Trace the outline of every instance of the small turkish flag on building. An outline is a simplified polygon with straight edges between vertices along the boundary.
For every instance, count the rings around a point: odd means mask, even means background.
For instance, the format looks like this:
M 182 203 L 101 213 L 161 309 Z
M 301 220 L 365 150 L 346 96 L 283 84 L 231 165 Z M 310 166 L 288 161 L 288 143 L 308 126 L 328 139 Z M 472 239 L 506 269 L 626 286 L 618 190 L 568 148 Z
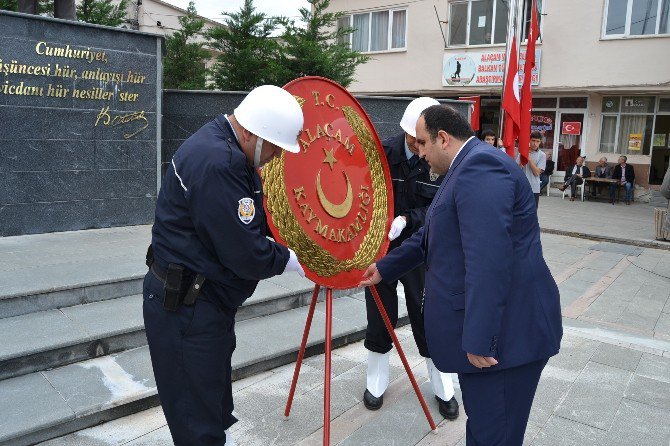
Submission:
M 564 135 L 580 135 L 581 133 L 581 122 L 563 122 L 562 125 L 562 132 L 560 132 Z

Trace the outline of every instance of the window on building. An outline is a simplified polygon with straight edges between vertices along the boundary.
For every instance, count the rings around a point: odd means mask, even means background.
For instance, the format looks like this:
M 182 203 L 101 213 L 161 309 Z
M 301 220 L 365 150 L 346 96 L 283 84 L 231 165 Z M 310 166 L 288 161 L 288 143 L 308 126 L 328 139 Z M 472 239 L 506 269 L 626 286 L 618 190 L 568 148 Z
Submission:
M 532 109 L 539 108 L 556 108 L 557 104 L 557 97 L 532 97 Z
M 650 151 L 656 104 L 656 97 L 650 96 L 614 96 L 603 98 L 602 109 L 603 114 L 602 119 L 600 143 L 600 152 L 622 154 L 626 155 L 633 154 L 649 155 Z
M 559 104 L 560 108 L 587 108 L 588 98 L 586 97 L 561 97 L 559 100 Z
M 448 21 L 449 25 L 449 46 L 485 45 L 506 43 L 509 8 L 509 0 L 460 0 L 449 3 Z M 527 31 L 530 21 L 530 14 L 533 0 L 524 0 L 524 16 L 522 21 L 525 25 L 521 40 L 525 40 Z M 537 4 L 540 11 L 542 2 L 538 0 Z
M 605 24 L 604 31 L 604 35 L 614 37 L 623 36 L 661 35 L 670 33 L 670 0 L 607 0 L 604 20 Z
M 344 17 L 340 17 L 337 21 L 337 29 L 339 30 L 345 28 L 349 28 L 350 26 L 351 16 L 342 16 Z M 351 39 L 349 34 L 345 35 L 341 35 L 337 37 L 337 43 L 350 43 L 350 39 Z
M 339 38 L 338 41 L 342 43 L 350 43 L 352 49 L 361 52 L 375 52 L 406 49 L 407 10 L 401 10 L 386 10 L 369 12 L 347 15 L 340 18 L 337 23 L 338 29 L 349 27 L 354 29 L 353 33 L 349 36 Z

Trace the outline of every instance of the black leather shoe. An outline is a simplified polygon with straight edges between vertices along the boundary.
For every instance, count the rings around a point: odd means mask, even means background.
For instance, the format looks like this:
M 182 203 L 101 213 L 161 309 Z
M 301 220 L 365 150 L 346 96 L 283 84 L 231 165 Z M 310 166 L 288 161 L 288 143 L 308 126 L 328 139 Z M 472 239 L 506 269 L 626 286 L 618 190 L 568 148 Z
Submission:
M 374 396 L 366 388 L 363 401 L 366 408 L 370 410 L 377 410 L 381 408 L 383 404 L 383 394 L 378 398 Z
M 457 419 L 459 415 L 459 405 L 454 396 L 449 401 L 445 401 L 436 396 L 435 397 L 439 404 L 439 410 L 440 414 L 448 420 L 452 421 Z

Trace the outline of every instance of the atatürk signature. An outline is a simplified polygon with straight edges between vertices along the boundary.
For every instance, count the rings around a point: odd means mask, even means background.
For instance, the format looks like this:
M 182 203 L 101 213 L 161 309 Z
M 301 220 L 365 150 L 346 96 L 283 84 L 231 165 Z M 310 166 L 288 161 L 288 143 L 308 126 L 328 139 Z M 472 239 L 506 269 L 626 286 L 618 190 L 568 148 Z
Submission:
M 116 127 L 117 126 L 131 123 L 135 121 L 139 121 L 144 124 L 141 127 L 130 133 L 124 133 L 124 139 L 130 139 L 148 127 L 148 121 L 145 115 L 145 111 L 144 110 L 132 112 L 124 114 L 118 114 L 114 115 L 109 113 L 110 106 L 107 106 L 102 108 L 97 117 L 95 124 L 96 127 L 100 124 L 104 126 Z

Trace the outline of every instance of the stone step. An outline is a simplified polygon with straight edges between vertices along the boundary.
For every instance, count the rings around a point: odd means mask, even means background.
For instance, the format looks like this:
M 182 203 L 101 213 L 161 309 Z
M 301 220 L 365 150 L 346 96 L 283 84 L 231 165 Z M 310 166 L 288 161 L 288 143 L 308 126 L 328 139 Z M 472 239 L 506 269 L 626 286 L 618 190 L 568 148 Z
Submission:
M 53 438 L 158 405 L 158 400 L 147 346 L 143 346 L 119 353 L 104 356 L 65 366 L 0 381 L 0 445 L 27 445 Z M 295 361 L 301 339 L 308 308 L 303 307 L 239 322 L 236 326 L 237 348 L 233 357 L 233 379 L 238 380 Z M 361 292 L 353 295 L 335 298 L 333 305 L 333 346 L 338 347 L 363 338 L 367 322 L 364 297 Z M 308 343 L 307 357 L 324 352 L 325 304 L 318 303 Z M 408 323 L 407 311 L 401 294 L 399 305 L 399 326 Z
M 135 348 L 146 344 L 142 313 L 142 294 L 127 296 L 0 319 L 0 329 L 5 341 L 0 346 L 0 380 Z M 307 305 L 311 298 L 314 284 L 293 272 L 260 282 L 256 291 L 239 310 L 237 316 L 238 322 Z M 336 292 L 336 297 L 343 292 Z
M 0 319 L 132 295 L 142 293 L 142 279 L 147 270 L 144 260 L 147 246 L 151 238 L 149 225 L 18 236 L 0 238 Z

